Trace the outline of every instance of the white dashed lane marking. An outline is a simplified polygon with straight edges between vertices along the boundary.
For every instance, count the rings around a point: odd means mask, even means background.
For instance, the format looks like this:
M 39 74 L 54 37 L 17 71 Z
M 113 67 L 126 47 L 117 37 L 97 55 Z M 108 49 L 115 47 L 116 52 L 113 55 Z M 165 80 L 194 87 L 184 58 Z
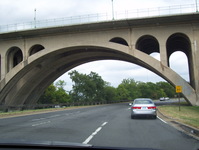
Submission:
M 52 121 L 45 121 L 47 122 L 36 123 L 38 124 L 34 124 L 31 126 L 37 126 L 47 124 L 51 122 Z
M 104 126 L 109 122 L 104 122 L 101 126 L 94 131 L 83 143 L 84 144 L 88 144 L 93 137 L 101 130 L 103 126 Z

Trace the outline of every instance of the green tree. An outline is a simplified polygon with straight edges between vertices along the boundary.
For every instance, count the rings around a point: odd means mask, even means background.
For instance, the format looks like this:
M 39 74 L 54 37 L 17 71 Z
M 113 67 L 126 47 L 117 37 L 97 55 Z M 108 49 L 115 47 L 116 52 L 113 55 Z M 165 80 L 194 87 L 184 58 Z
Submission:
M 60 89 L 64 91 L 65 91 L 64 88 L 65 85 L 66 87 L 66 82 L 64 80 L 60 80 L 55 83 L 56 88 Z
M 122 100 L 129 100 L 130 99 L 129 94 L 129 89 L 128 89 L 122 84 L 120 84 L 117 88 L 117 99 Z
M 70 102 L 70 98 L 69 93 L 68 95 L 64 89 L 65 84 L 66 86 L 66 82 L 62 80 L 60 80 L 56 82 L 54 86 L 54 84 L 52 84 L 47 88 L 39 99 L 38 102 L 40 104 L 58 104 L 63 103 Z
M 96 102 L 100 102 L 105 101 L 104 96 L 104 88 L 106 84 L 106 83 L 97 73 L 93 72 L 92 72 L 88 75 L 79 73 L 75 70 L 71 72 L 69 72 L 70 77 L 74 83 L 73 88 L 73 89 L 70 94 L 74 102 L 75 101 L 79 101 Z
M 151 82 L 147 82 L 146 84 L 147 90 L 149 93 L 149 97 L 153 99 L 157 99 L 158 97 L 158 93 L 159 89 L 157 88 L 156 84 Z
M 55 91 L 56 93 L 56 88 L 52 83 L 44 92 L 40 98 L 39 99 L 37 103 L 42 104 L 52 104 L 56 103 L 56 98 Z
M 65 85 L 66 87 L 66 82 L 64 80 L 60 80 L 55 83 L 56 89 L 55 95 L 56 97 L 56 102 L 59 103 L 65 103 L 70 102 L 70 98 L 69 93 L 68 95 L 64 88 Z
M 150 97 L 150 95 L 149 97 L 150 93 L 149 89 L 147 85 L 147 84 L 143 82 L 139 82 L 137 86 L 138 89 L 140 94 L 139 97 L 144 97 L 142 98 L 147 97 L 151 98 Z
M 175 88 L 170 84 L 166 82 L 160 81 L 162 82 L 157 82 L 156 84 L 160 90 L 161 88 L 162 92 L 163 90 L 165 94 L 160 97 L 174 97 L 175 95 Z
M 111 86 L 105 86 L 104 92 L 105 90 L 104 96 L 104 100 L 105 98 L 106 102 L 110 102 L 117 101 L 119 100 L 117 96 L 117 89 Z
M 155 83 L 150 82 L 144 83 L 145 82 L 140 82 L 138 86 L 139 91 L 140 89 L 141 97 L 148 97 L 152 99 L 157 99 L 161 96 L 159 95 L 164 95 L 164 92 L 160 89 L 158 87 Z
M 130 79 L 131 78 L 127 79 L 123 79 L 122 83 L 118 86 L 118 94 L 119 98 L 125 100 L 123 99 L 130 100 L 135 99 L 135 98 L 140 96 L 139 90 L 137 88 L 137 84 L 138 84 L 134 79 Z

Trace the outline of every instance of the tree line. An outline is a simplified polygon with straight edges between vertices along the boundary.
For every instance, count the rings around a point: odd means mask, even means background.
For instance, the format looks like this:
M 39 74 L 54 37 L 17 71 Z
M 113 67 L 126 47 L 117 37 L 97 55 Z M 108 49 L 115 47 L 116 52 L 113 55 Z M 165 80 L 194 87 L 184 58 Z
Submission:
M 67 93 L 64 87 L 67 83 L 62 80 L 57 81 L 56 83 L 52 83 L 44 92 L 42 96 L 38 99 L 38 104 L 58 104 L 63 103 L 86 102 L 98 102 L 105 103 L 123 101 L 129 101 L 139 97 L 145 97 L 153 99 L 158 99 L 161 97 L 175 97 L 175 89 L 173 86 L 166 82 L 161 81 L 156 83 L 148 82 L 135 81 L 135 80 L 130 78 L 126 79 L 123 79 L 121 83 L 115 88 L 109 83 L 103 80 L 101 76 L 94 72 L 90 72 L 90 74 L 82 74 L 75 70 L 70 72 L 69 73 L 70 77 L 73 83 L 72 90 Z

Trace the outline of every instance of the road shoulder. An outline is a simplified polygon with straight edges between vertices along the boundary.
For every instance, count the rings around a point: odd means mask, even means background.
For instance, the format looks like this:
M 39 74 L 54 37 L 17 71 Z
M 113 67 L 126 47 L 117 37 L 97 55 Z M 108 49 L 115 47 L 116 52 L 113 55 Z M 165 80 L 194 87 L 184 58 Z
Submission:
M 199 140 L 199 130 L 193 127 L 180 122 L 173 118 L 169 117 L 165 115 L 159 110 L 158 111 L 158 117 L 159 117 L 165 121 L 170 125 L 177 129 L 178 130 L 198 140 Z

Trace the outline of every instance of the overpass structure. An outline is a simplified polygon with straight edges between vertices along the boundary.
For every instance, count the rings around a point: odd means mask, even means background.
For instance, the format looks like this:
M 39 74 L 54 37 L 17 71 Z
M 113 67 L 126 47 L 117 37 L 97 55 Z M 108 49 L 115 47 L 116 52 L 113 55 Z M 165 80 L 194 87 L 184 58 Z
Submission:
M 150 70 L 163 78 L 174 86 L 178 85 L 183 87 L 182 93 L 185 98 L 190 104 L 199 106 L 199 49 L 198 45 L 199 41 L 199 14 L 195 13 L 188 13 L 190 14 L 173 15 L 154 17 L 106 21 L 93 23 L 44 28 L 5 33 L 0 34 L 0 94 L 0 105 L 15 106 L 28 104 L 30 105 L 35 104 L 43 92 L 53 81 L 66 72 L 79 65 L 96 60 L 120 60 L 130 62 L 141 66 Z M 186 81 L 169 67 L 169 57 L 176 51 L 181 51 L 185 53 L 188 60 L 190 83 Z M 154 52 L 160 53 L 160 61 L 149 55 Z

